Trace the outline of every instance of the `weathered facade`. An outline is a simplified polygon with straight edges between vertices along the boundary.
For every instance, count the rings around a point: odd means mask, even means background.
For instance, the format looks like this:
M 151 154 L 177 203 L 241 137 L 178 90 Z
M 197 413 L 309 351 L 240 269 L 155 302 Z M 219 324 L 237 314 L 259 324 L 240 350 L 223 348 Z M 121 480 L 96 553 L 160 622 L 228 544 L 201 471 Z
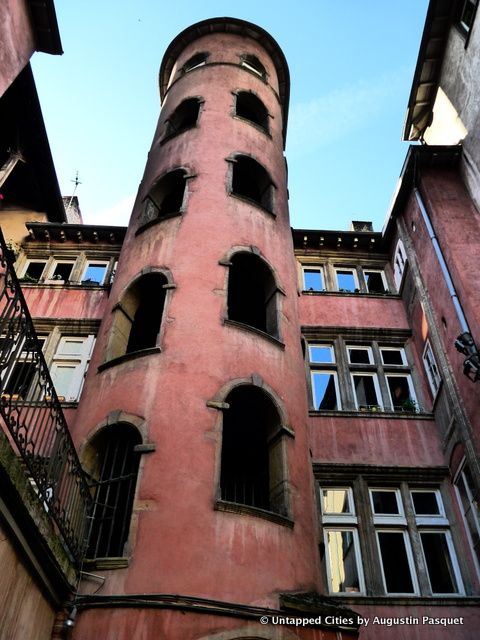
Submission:
M 288 115 L 289 73 L 282 51 L 270 35 L 252 23 L 221 17 L 190 26 L 169 45 L 159 72 L 162 109 L 128 228 L 82 224 L 77 199 L 60 200 L 52 164 L 47 182 L 38 178 L 46 163 L 32 160 L 29 172 L 20 174 L 17 157 L 6 156 L 3 167 L 1 226 L 7 232 L 0 315 L 2 336 L 1 415 L 2 528 L 8 536 L 1 552 L 14 587 L 2 590 L 2 638 L 160 638 L 192 640 L 376 638 L 475 639 L 480 621 L 479 417 L 478 290 L 474 276 L 478 259 L 478 195 L 464 168 L 476 152 L 474 121 L 470 121 L 464 150 L 459 146 L 411 146 L 383 233 L 374 232 L 369 222 L 355 221 L 350 231 L 290 229 L 284 149 Z M 413 88 L 409 114 L 420 127 L 422 55 L 443 5 L 432 0 Z M 457 29 L 466 2 L 448 17 L 448 29 Z M 474 15 L 466 31 L 472 52 L 478 27 Z M 449 47 L 435 53 L 449 69 Z M 28 594 L 25 612 L 16 604 L 20 591 Z M 0 103 L 13 118 L 15 100 Z M 25 140 L 32 140 L 32 128 L 21 126 Z M 8 265 L 14 257 L 18 281 Z M 44 138 L 43 157 L 50 155 Z

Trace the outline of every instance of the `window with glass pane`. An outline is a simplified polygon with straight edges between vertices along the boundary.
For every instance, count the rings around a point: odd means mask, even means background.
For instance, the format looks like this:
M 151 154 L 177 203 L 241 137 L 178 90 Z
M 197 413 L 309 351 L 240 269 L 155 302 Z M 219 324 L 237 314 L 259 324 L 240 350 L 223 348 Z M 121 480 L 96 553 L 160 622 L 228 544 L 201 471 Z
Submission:
M 354 389 L 357 408 L 375 408 L 373 407 L 381 408 L 379 404 L 379 395 L 377 390 L 376 379 L 375 375 L 359 374 L 352 374 L 353 385 Z
M 57 262 L 54 267 L 54 268 L 49 277 L 50 280 L 67 281 L 69 280 L 74 265 L 74 261 L 66 261 L 62 262 Z
M 25 281 L 38 282 L 42 275 L 46 265 L 46 261 L 35 261 L 31 260 L 28 264 L 26 269 L 22 277 Z
M 326 364 L 335 362 L 335 357 L 333 347 L 330 345 L 309 345 L 309 357 L 311 363 L 322 363 Z
M 370 347 L 351 347 L 347 347 L 349 362 L 352 364 L 372 364 L 372 353 Z
M 63 396 L 66 401 L 75 401 L 79 398 L 83 385 L 84 379 L 92 353 L 95 340 L 93 335 L 83 337 L 71 336 L 62 336 L 58 344 L 57 349 L 52 362 L 51 371 L 51 375 L 58 395 Z
M 479 571 L 480 569 L 480 518 L 479 501 L 475 491 L 475 485 L 471 476 L 469 468 L 465 463 L 456 480 L 456 485 L 457 493 L 466 525 L 473 551 L 477 560 Z
M 327 552 L 329 589 L 330 593 L 358 593 L 363 591 L 359 574 L 359 555 L 358 544 L 356 536 L 356 531 L 347 529 L 336 530 L 328 529 L 325 534 Z
M 426 491 L 416 490 L 411 492 L 412 500 L 415 514 L 418 516 L 422 515 L 431 516 L 442 516 L 436 491 Z
M 391 375 L 387 375 L 386 378 L 392 404 L 394 412 L 416 412 L 416 401 L 410 381 L 409 376 Z
M 378 271 L 370 270 L 371 271 L 364 270 L 364 276 L 367 289 L 368 293 L 375 293 L 382 294 L 386 292 L 387 288 L 385 282 L 384 275 L 382 271 Z
M 357 281 L 353 270 L 344 270 L 336 269 L 337 287 L 338 291 L 350 292 L 354 292 L 358 287 Z
M 310 269 L 304 268 L 303 271 L 303 289 L 306 291 L 322 291 L 325 289 L 323 273 L 321 269 L 317 268 L 317 269 L 312 268 Z
M 375 515 L 401 515 L 398 490 L 394 489 L 390 490 L 386 489 L 370 489 L 372 508 Z
M 351 498 L 351 490 L 348 488 L 324 488 L 321 490 L 322 500 L 322 511 L 324 514 L 347 515 L 354 515 L 352 496 Z
M 404 352 L 402 348 L 380 348 L 383 364 L 388 365 L 407 365 Z
M 423 361 L 428 380 L 433 396 L 435 397 L 438 391 L 441 382 L 441 378 L 435 358 L 430 344 L 427 340 L 423 354 Z
M 108 265 L 108 263 L 93 262 L 89 262 L 82 278 L 82 282 L 102 285 L 104 281 Z
M 312 383 L 314 407 L 317 410 L 336 410 L 340 408 L 336 380 L 336 374 L 332 372 L 326 372 L 316 371 L 312 373 Z
M 416 592 L 412 578 L 411 563 L 408 542 L 403 531 L 383 530 L 377 532 L 377 535 L 385 589 L 387 593 L 391 594 L 395 593 L 400 594 L 412 594 Z
M 431 589 L 433 594 L 441 594 L 458 593 L 458 588 L 447 538 L 447 532 L 441 531 L 421 531 L 420 536 Z

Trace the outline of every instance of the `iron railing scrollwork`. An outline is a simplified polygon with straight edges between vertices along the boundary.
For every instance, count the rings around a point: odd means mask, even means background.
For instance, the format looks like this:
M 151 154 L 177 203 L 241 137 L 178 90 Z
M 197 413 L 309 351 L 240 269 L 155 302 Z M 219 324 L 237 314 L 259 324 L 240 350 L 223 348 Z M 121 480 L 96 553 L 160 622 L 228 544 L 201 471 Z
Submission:
M 52 519 L 74 561 L 79 562 L 85 553 L 88 517 L 92 507 L 92 499 L 84 472 L 81 466 L 28 309 L 20 286 L 13 268 L 10 254 L 0 229 L 0 417 L 0 423 L 16 453 L 23 459 L 30 480 L 44 510 Z

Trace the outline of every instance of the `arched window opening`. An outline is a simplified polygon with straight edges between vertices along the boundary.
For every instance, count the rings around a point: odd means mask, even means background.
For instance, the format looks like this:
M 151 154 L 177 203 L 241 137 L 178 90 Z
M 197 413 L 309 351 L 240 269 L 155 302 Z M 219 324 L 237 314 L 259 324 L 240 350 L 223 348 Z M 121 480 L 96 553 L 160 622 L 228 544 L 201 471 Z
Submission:
M 114 318 L 108 351 L 108 360 L 139 351 L 156 347 L 164 309 L 167 280 L 163 274 L 157 273 L 151 273 L 144 275 L 131 285 L 114 311 Z
M 281 422 L 279 414 L 270 397 L 257 387 L 244 385 L 234 388 L 226 398 L 229 408 L 224 411 L 222 443 L 220 488 L 222 500 L 254 507 L 286 515 L 288 511 L 286 493 L 286 459 L 284 437 L 281 431 Z
M 94 506 L 87 553 L 87 557 L 91 559 L 107 557 L 123 557 L 129 531 L 139 464 L 139 454 L 135 449 L 136 445 L 141 444 L 141 437 L 137 430 L 129 425 L 117 424 L 103 429 L 87 449 L 87 459 L 85 465 L 90 476 L 94 494 Z
M 265 106 L 261 100 L 251 92 L 241 92 L 237 94 L 235 115 L 246 119 L 262 128 L 268 132 L 269 128 L 268 116 L 268 112 Z
M 228 282 L 228 319 L 248 325 L 278 338 L 277 301 L 277 288 L 275 280 L 271 271 L 264 261 L 254 254 L 241 252 L 234 255 L 231 260 Z
M 205 65 L 208 57 L 208 53 L 204 52 L 200 52 L 191 57 L 183 66 L 183 72 L 185 73 L 190 71 L 201 66 Z
M 159 180 L 152 188 L 145 199 L 144 207 L 139 220 L 141 226 L 156 221 L 160 221 L 167 218 L 181 213 L 184 199 L 186 183 L 186 171 L 182 169 L 178 169 L 169 173 Z
M 265 68 L 258 58 L 254 55 L 250 54 L 245 54 L 241 60 L 241 65 L 256 74 L 265 79 L 267 74 Z
M 170 137 L 196 126 L 200 108 L 200 102 L 198 98 L 190 98 L 182 102 L 169 117 L 165 137 Z
M 269 175 L 265 169 L 257 162 L 251 158 L 246 156 L 238 156 L 233 166 L 232 194 L 247 198 L 269 211 L 272 211 L 273 189 L 273 185 Z

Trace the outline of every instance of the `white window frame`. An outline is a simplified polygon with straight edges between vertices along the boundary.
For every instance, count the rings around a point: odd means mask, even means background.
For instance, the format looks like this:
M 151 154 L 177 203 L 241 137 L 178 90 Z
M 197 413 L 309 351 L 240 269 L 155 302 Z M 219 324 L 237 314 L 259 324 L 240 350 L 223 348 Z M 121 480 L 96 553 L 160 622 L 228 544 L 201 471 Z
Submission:
M 365 284 L 365 286 L 368 293 L 372 293 L 369 289 L 368 282 L 366 277 L 366 273 L 379 273 L 381 276 L 382 282 L 384 287 L 384 291 L 386 294 L 389 290 L 384 270 L 380 269 L 376 269 L 374 268 L 372 269 L 365 267 L 362 268 Z M 375 293 L 377 292 L 372 292 Z
M 394 280 L 397 290 L 400 291 L 408 261 L 404 245 L 402 240 L 398 239 L 395 250 L 394 255 L 393 262 L 394 276 Z
M 337 408 L 329 410 L 327 411 L 338 411 L 342 410 L 342 406 L 339 387 L 338 380 L 338 376 L 337 371 L 330 369 L 312 369 L 311 372 L 312 398 L 313 396 L 313 407 L 315 411 L 322 411 L 326 409 L 317 408 L 316 392 L 314 380 L 314 376 L 318 374 L 327 374 L 333 376 L 336 395 L 337 401 Z
M 102 280 L 98 283 L 100 287 L 105 283 L 109 265 L 109 261 L 107 260 L 101 261 L 103 260 L 87 260 L 87 261 L 82 274 L 81 281 L 82 283 L 85 282 L 85 277 L 89 268 L 92 266 L 101 266 L 105 267 L 105 271 Z
M 348 364 L 355 366 L 370 365 L 374 365 L 374 362 L 372 348 L 371 346 L 363 345 L 353 345 L 349 344 L 351 345 L 346 345 L 347 354 L 348 358 Z M 350 350 L 358 350 L 367 351 L 368 355 L 369 362 L 367 363 L 352 362 L 350 352 Z
M 35 263 L 43 263 L 44 267 L 40 276 L 39 277 L 37 282 L 40 282 L 44 276 L 46 272 L 46 269 L 48 265 L 48 259 L 40 259 L 30 258 L 32 259 L 28 259 L 21 273 L 20 279 L 25 277 L 30 264 Z
M 347 486 L 321 486 L 320 484 L 319 488 L 322 517 L 322 521 L 325 523 L 340 523 L 357 524 L 357 518 L 355 512 L 355 508 L 352 488 Z M 348 497 L 349 511 L 346 513 L 331 511 L 325 511 L 324 504 L 323 491 L 345 491 Z
M 430 525 L 434 524 L 448 526 L 449 524 L 444 508 L 439 489 L 419 488 L 410 489 L 410 493 L 412 498 L 412 507 L 415 518 L 418 525 Z M 428 514 L 416 513 L 413 497 L 413 493 L 430 493 L 434 494 L 438 509 L 438 514 Z
M 441 528 L 423 527 L 418 529 L 420 544 L 425 568 L 425 572 L 427 577 L 431 593 L 435 596 L 446 596 L 465 595 L 464 587 L 456 555 L 450 530 Z M 432 533 L 437 535 L 441 534 L 445 535 L 448 550 L 451 564 L 456 583 L 456 591 L 446 593 L 433 591 L 426 560 L 422 538 L 422 533 Z
M 420 595 L 419 585 L 412 551 L 410 538 L 407 531 L 405 529 L 398 527 L 388 527 L 382 526 L 375 529 L 375 533 L 377 544 L 378 555 L 384 589 L 386 596 L 416 596 Z M 413 591 L 411 592 L 389 592 L 387 588 L 379 537 L 379 533 L 393 533 L 402 534 L 404 541 L 405 549 L 412 583 Z
M 362 371 L 350 371 L 351 382 L 353 394 L 355 402 L 356 410 L 360 410 L 360 407 L 379 407 L 383 411 L 384 409 L 382 397 L 378 380 L 378 376 L 376 372 Z M 354 380 L 354 376 L 358 376 L 369 377 L 373 378 L 373 382 L 377 399 L 377 403 L 374 405 L 363 405 L 359 403 L 357 396 Z
M 422 355 L 422 359 L 428 382 L 432 393 L 433 399 L 435 399 L 440 388 L 442 380 L 436 360 L 429 340 L 427 340 Z
M 333 523 L 323 528 L 326 561 L 325 563 L 326 567 L 327 587 L 329 594 L 342 597 L 360 596 L 365 594 L 365 583 L 363 569 L 363 565 L 358 531 L 356 526 L 335 526 Z M 352 534 L 355 556 L 355 560 L 359 584 L 359 591 L 334 591 L 331 589 L 332 581 L 332 571 L 330 557 L 330 548 L 328 544 L 328 532 L 349 532 Z
M 325 273 L 322 266 L 316 266 L 302 265 L 302 291 L 310 291 L 314 292 L 325 291 L 326 289 Z M 318 272 L 320 275 L 322 286 L 322 288 L 318 289 L 307 289 L 306 285 L 305 272 L 307 271 L 314 272 Z
M 333 345 L 329 344 L 316 343 L 314 344 L 308 344 L 309 362 L 315 365 L 321 365 L 336 364 L 335 355 L 335 351 Z M 312 348 L 321 348 L 330 350 L 331 358 L 333 358 L 329 361 L 319 361 L 312 359 Z
M 373 517 L 375 524 L 387 525 L 404 526 L 407 524 L 401 494 L 399 488 L 394 488 L 378 486 L 369 486 L 368 490 L 369 492 L 370 504 Z M 376 513 L 374 509 L 373 492 L 385 492 L 392 493 L 395 495 L 398 512 L 397 514 L 392 514 Z
M 380 344 L 379 348 L 381 357 L 381 361 L 384 367 L 405 367 L 409 366 L 406 356 L 405 350 L 403 347 L 399 347 L 381 346 Z M 402 364 L 395 364 L 385 363 L 382 353 L 386 351 L 394 352 L 399 352 L 401 356 Z
M 391 372 L 387 371 L 389 372 L 385 372 L 385 377 L 391 406 L 393 411 L 395 411 L 395 406 L 392 396 L 389 383 L 388 385 L 388 378 L 400 377 L 407 378 L 407 382 L 409 389 L 410 398 L 415 405 L 418 410 L 419 406 L 418 401 L 411 376 L 411 374 L 406 372 L 402 373 L 398 372 L 398 373 Z
M 460 512 L 461 512 L 464 525 L 470 545 L 471 555 L 472 555 L 477 572 L 478 577 L 480 578 L 480 561 L 475 551 L 470 526 L 466 516 L 468 508 L 473 513 L 472 517 L 479 537 L 480 537 L 480 513 L 476 506 L 477 501 L 476 500 L 469 483 L 464 470 L 467 465 L 465 457 L 464 457 L 454 478 L 454 486 Z M 465 488 L 469 504 L 467 510 L 464 508 L 461 495 L 458 486 L 458 481 L 461 476 Z
M 334 268 L 335 274 L 335 281 L 336 291 L 341 293 L 345 292 L 350 293 L 354 293 L 356 289 L 360 290 L 357 271 L 354 267 L 344 267 L 338 266 Z M 354 282 L 354 287 L 352 291 L 348 290 L 349 291 L 341 291 L 339 286 L 338 277 L 338 272 L 348 272 L 352 273 Z
M 64 284 L 66 280 L 54 279 L 53 276 L 57 265 L 63 264 L 67 264 L 72 265 L 71 275 L 74 271 L 75 267 L 76 259 L 72 258 L 73 259 L 54 259 L 50 265 L 47 272 L 47 276 L 44 278 L 44 282 L 50 284 Z
M 55 372 L 63 367 L 74 368 L 74 373 L 67 390 L 65 394 L 57 392 L 60 398 L 64 398 L 65 402 L 77 402 L 82 392 L 85 377 L 94 347 L 95 341 L 95 336 L 91 334 L 86 336 L 62 335 L 57 345 L 57 348 L 50 367 L 51 376 L 55 387 Z M 82 348 L 78 354 L 65 354 L 61 352 L 62 346 L 68 341 L 75 341 L 82 342 Z

